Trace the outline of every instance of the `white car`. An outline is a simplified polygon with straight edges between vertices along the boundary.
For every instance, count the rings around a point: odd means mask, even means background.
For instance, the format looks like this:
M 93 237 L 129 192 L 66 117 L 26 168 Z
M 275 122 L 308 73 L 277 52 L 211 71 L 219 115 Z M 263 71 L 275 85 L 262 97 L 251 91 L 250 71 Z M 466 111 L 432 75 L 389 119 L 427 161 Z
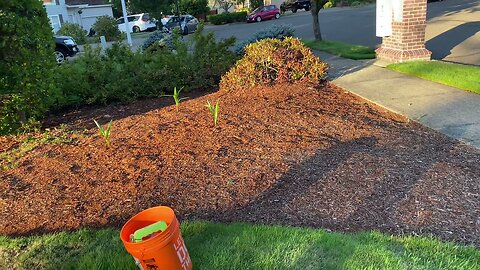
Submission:
M 128 23 L 128 31 L 131 32 L 137 33 L 143 31 L 151 30 L 155 30 L 157 28 L 155 20 L 151 20 L 149 14 L 147 13 L 143 13 L 141 14 L 128 15 L 127 17 Z M 117 25 L 120 31 L 125 32 L 126 32 L 125 24 L 124 19 L 122 16 L 121 18 L 117 19 Z

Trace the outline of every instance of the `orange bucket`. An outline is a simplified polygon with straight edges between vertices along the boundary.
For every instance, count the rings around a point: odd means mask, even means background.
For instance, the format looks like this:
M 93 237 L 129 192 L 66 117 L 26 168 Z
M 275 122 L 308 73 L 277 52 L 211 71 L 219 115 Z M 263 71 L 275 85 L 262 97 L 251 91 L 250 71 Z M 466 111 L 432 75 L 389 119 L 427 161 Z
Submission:
M 192 270 L 192 264 L 187 250 L 180 232 L 179 223 L 172 209 L 164 206 L 158 206 L 143 211 L 132 217 L 123 227 L 120 233 L 121 239 L 128 253 L 132 255 L 140 269 L 147 270 L 151 269 L 172 270 Z M 160 221 L 167 222 L 167 228 L 163 231 L 144 241 L 136 243 L 131 241 L 131 235 L 138 230 Z

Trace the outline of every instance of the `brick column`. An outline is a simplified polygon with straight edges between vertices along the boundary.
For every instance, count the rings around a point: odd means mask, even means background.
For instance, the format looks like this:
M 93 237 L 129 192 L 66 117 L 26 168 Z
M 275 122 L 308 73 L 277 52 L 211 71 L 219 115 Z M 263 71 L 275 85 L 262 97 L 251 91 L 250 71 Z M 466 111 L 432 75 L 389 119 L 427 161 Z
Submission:
M 426 22 L 427 0 L 403 0 L 403 17 L 401 22 L 393 20 L 392 27 L 392 35 L 387 37 L 383 37 L 381 48 L 376 49 L 377 59 L 389 62 L 402 62 L 416 60 L 430 60 L 431 52 L 425 48 L 425 34 Z

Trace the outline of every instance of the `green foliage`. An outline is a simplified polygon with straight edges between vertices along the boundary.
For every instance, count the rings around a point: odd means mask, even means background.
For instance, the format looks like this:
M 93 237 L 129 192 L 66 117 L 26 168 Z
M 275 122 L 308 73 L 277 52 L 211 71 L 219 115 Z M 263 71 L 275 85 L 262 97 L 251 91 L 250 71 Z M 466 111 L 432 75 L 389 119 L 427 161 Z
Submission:
M 290 37 L 294 36 L 295 30 L 291 25 L 281 24 L 279 25 L 273 25 L 258 31 L 250 38 L 241 42 L 235 46 L 234 50 L 236 54 L 240 56 L 245 53 L 244 48 L 248 45 L 264 39 L 270 38 L 279 39 L 283 39 L 286 37 Z
M 241 11 L 243 12 L 237 12 L 227 13 L 227 12 L 215 15 L 211 15 L 207 16 L 208 21 L 215 25 L 219 25 L 224 24 L 236 22 L 242 22 L 246 20 L 247 12 L 245 11 Z
M 101 126 L 96 120 L 93 120 L 99 130 L 99 133 L 104 139 L 107 147 L 110 147 L 111 143 L 110 140 L 111 128 L 113 123 L 111 120 L 108 124 L 106 129 Z
M 272 85 L 278 83 L 292 83 L 296 81 L 303 81 L 311 83 L 317 83 L 324 78 L 327 68 L 327 64 L 323 62 L 317 57 L 298 39 L 291 37 L 287 37 L 283 40 L 275 39 L 265 39 L 247 46 L 245 56 L 237 62 L 235 66 L 226 74 L 221 78 L 220 87 L 223 91 L 229 91 L 248 88 L 260 85 Z
M 181 101 L 189 98 L 187 97 L 180 98 L 180 94 L 183 89 L 177 90 L 177 87 L 174 87 L 174 90 L 172 95 L 163 95 L 166 96 L 171 97 L 173 98 L 175 103 L 176 108 L 177 112 Z
M 173 43 L 173 39 L 171 35 L 163 32 L 164 31 L 155 31 L 145 40 L 142 46 L 142 49 L 145 50 L 153 46 L 153 48 L 151 49 L 157 50 L 162 48 L 166 48 L 167 49 L 172 50 L 174 45 Z
M 179 3 L 179 8 L 181 13 L 185 14 L 189 14 L 195 16 L 201 15 L 208 14 L 208 13 L 210 9 L 208 6 L 208 0 L 180 0 Z
M 207 102 L 205 106 L 207 107 L 209 111 L 213 118 L 214 122 L 214 126 L 217 126 L 219 111 L 219 103 L 217 99 L 217 101 L 214 107 L 207 99 Z
M 6 134 L 16 132 L 30 123 L 35 123 L 49 108 L 52 101 L 50 97 L 55 90 L 55 85 L 52 80 L 52 69 L 56 64 L 54 54 L 54 38 L 46 12 L 40 0 L 3 0 L 0 10 L 0 134 Z
M 97 37 L 101 36 L 105 36 L 106 40 L 109 41 L 116 41 L 121 40 L 123 36 L 121 32 L 118 28 L 116 21 L 113 17 L 107 16 L 100 16 L 93 25 L 92 27 L 95 32 L 95 34 Z
M 250 8 L 253 10 L 257 8 L 257 7 L 264 6 L 264 0 L 251 0 L 250 3 Z
M 128 0 L 128 9 L 130 14 L 145 13 L 149 13 L 153 19 L 154 18 L 161 19 L 161 14 L 172 14 L 172 4 L 174 4 L 174 0 L 165 0 L 161 1 L 155 0 Z M 113 1 L 119 1 L 115 0 Z
M 133 52 L 125 45 L 115 44 L 102 55 L 100 48 L 94 49 L 85 45 L 84 53 L 75 60 L 57 67 L 55 73 L 59 92 L 54 97 L 56 110 L 86 104 L 103 104 L 111 102 L 129 102 L 140 98 L 161 96 L 166 93 L 170 94 L 174 87 L 182 88 L 186 90 L 197 89 L 209 89 L 217 86 L 222 75 L 235 63 L 236 57 L 229 49 L 234 43 L 234 39 L 217 41 L 212 33 L 204 34 L 202 25 L 188 41 L 181 41 L 178 34 L 172 36 L 172 45 L 174 50 L 155 50 L 151 47 L 144 52 Z
M 66 23 L 63 23 L 60 29 L 57 33 L 57 35 L 68 36 L 69 36 L 73 37 L 78 44 L 85 44 L 87 40 L 86 38 L 87 32 L 87 31 L 83 29 L 80 25 L 72 23 L 64 22 Z

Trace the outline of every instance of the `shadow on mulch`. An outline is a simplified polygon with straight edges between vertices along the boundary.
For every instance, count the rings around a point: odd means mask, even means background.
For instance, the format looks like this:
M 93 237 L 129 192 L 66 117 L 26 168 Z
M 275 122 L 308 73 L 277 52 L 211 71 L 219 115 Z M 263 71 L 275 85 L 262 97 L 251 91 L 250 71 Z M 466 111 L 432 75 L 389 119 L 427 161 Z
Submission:
M 480 152 L 475 149 L 369 103 L 332 85 L 316 88 L 299 84 L 229 93 L 215 93 L 185 101 L 177 112 L 173 107 L 160 108 L 122 118 L 113 122 L 112 147 L 108 148 L 92 127 L 87 135 L 76 136 L 74 144 L 46 145 L 37 148 L 20 159 L 17 168 L 1 172 L 0 186 L 0 233 L 12 235 L 40 233 L 89 227 L 121 226 L 128 218 L 146 208 L 157 205 L 170 205 L 182 219 L 203 219 L 226 222 L 236 221 L 314 227 L 343 231 L 374 230 L 398 234 L 432 234 L 445 239 L 480 245 Z M 213 102 L 220 99 L 220 121 L 218 127 L 213 127 L 212 119 L 205 107 L 206 100 Z M 82 124 L 99 115 L 98 110 L 84 112 L 73 124 Z M 142 103 L 136 103 L 133 107 L 148 108 Z M 120 108 L 127 115 L 129 106 Z

